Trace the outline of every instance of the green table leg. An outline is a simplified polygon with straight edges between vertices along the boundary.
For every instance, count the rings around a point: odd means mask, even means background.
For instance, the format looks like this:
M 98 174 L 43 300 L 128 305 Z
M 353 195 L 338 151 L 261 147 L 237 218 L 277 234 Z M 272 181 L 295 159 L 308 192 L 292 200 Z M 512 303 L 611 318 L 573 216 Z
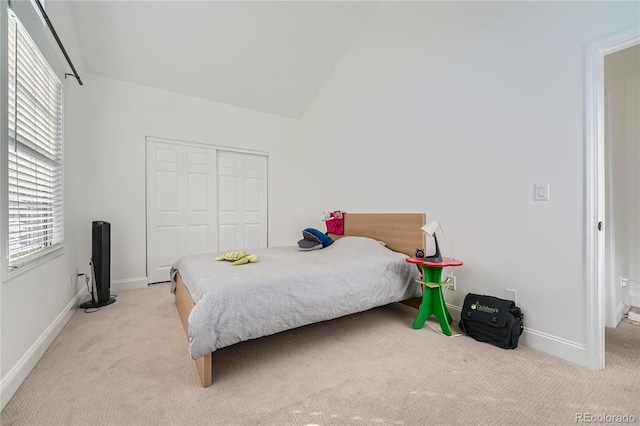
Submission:
M 431 288 L 423 285 L 423 295 L 422 302 L 420 305 L 418 313 L 413 325 L 413 329 L 422 329 L 425 323 L 429 316 L 433 313 L 432 306 L 432 293 Z
M 434 301 L 434 314 L 438 320 L 441 327 L 443 333 L 448 336 L 451 336 L 451 330 L 449 326 L 452 322 L 452 319 L 444 301 L 444 298 L 442 292 L 442 287 L 439 285 L 437 289 L 435 289 L 438 294 Z
M 442 267 L 435 267 L 423 266 L 423 278 L 425 283 L 441 283 Z
M 445 335 L 451 336 L 451 330 L 449 326 L 453 321 L 444 301 L 441 284 L 440 284 L 442 268 L 424 266 L 423 269 L 424 284 L 423 282 L 423 298 L 416 318 L 413 325 L 413 329 L 422 329 L 429 316 L 434 315 L 438 320 L 442 330 Z

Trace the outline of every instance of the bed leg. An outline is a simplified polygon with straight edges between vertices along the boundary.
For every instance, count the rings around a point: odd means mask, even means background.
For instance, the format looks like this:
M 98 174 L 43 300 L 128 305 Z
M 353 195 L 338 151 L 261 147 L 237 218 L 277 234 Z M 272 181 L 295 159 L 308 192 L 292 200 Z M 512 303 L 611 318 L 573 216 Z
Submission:
M 208 387 L 212 385 L 212 353 L 210 353 L 196 360 L 195 361 L 199 376 L 204 387 Z
M 410 306 L 414 308 L 419 309 L 422 299 L 421 297 L 414 297 L 409 299 L 407 299 L 400 302 L 404 304 Z

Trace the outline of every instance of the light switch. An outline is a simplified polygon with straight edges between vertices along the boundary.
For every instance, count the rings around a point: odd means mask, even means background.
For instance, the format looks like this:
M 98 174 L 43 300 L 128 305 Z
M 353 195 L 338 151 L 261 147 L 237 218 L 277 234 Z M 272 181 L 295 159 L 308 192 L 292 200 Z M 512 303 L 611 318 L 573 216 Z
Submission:
M 539 184 L 535 184 L 534 187 L 534 200 L 537 201 L 548 201 L 549 199 L 549 183 L 543 183 Z

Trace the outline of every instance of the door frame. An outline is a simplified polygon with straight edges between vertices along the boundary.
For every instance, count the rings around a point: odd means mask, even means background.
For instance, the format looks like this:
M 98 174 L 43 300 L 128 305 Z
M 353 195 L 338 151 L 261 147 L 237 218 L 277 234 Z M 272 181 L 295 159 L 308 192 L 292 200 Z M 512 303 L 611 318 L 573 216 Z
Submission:
M 602 370 L 605 366 L 605 343 L 604 339 L 605 317 L 605 281 L 604 276 L 605 268 L 604 237 L 607 232 L 607 224 L 603 222 L 605 207 L 605 178 L 607 170 L 605 163 L 605 106 L 604 57 L 615 52 L 640 44 L 640 26 L 635 26 L 587 45 L 585 51 L 585 204 L 586 296 L 586 343 L 585 347 L 587 367 L 593 370 Z M 598 228 L 598 223 L 603 223 L 602 233 Z

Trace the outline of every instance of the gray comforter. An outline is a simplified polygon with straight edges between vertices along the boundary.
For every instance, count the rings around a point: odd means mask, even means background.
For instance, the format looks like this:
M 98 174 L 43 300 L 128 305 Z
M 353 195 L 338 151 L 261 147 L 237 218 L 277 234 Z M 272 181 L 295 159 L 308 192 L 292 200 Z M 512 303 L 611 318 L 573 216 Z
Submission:
M 192 358 L 196 359 L 218 349 L 243 341 L 272 334 L 297 327 L 335 318 L 421 295 L 420 286 L 415 281 L 419 276 L 418 268 L 404 261 L 408 256 L 389 250 L 377 241 L 362 237 L 343 237 L 324 249 L 309 251 L 300 251 L 297 246 L 276 247 L 251 251 L 259 257 L 259 262 L 234 266 L 229 262 L 213 260 L 221 253 L 188 256 L 176 261 L 171 270 L 172 279 L 179 272 L 195 304 L 189 318 L 190 350 Z M 172 292 L 176 285 L 172 280 Z

